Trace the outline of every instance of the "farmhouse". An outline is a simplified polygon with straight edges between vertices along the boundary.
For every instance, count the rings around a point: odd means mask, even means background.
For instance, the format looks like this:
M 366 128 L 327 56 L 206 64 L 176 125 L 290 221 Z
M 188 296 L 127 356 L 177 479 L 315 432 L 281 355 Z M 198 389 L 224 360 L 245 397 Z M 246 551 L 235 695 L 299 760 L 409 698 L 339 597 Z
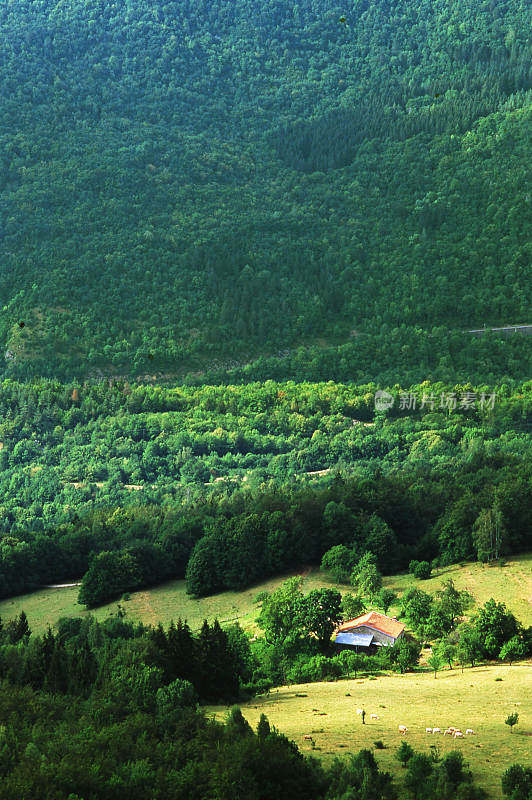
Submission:
M 376 612 L 369 612 L 362 616 L 345 622 L 338 627 L 334 643 L 338 648 L 363 648 L 364 650 L 375 649 L 382 646 L 393 646 L 404 634 L 405 626 L 395 619 Z

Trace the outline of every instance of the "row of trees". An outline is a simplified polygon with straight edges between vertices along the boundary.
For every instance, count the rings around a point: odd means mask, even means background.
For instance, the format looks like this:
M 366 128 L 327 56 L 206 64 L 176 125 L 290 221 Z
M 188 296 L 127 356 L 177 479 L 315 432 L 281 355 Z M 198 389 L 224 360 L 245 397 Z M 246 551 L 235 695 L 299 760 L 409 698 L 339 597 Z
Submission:
M 390 573 L 406 568 L 412 560 L 447 563 L 484 554 L 474 549 L 479 529 L 475 519 L 484 520 L 480 531 L 492 535 L 481 510 L 483 503 L 489 503 L 493 492 L 498 500 L 494 521 L 504 511 L 504 534 L 498 554 L 526 550 L 529 488 L 525 482 L 526 468 L 517 473 L 498 468 L 484 469 L 481 473 L 467 466 L 452 475 L 435 470 L 431 481 L 424 474 L 422 493 L 417 470 L 386 476 L 378 473 L 348 478 L 334 476 L 322 486 L 309 484 L 253 487 L 227 494 L 212 495 L 207 502 L 193 502 L 177 508 L 175 504 L 117 507 L 91 511 L 39 533 L 21 531 L 3 536 L 0 546 L 0 591 L 3 596 L 20 593 L 44 584 L 83 578 L 79 601 L 91 606 L 135 589 L 185 575 L 190 594 L 203 595 L 229 588 L 238 589 L 272 575 L 307 564 L 324 564 L 339 579 L 367 585 L 365 591 L 381 588 L 375 570 Z M 358 576 L 353 570 L 366 551 L 375 564 Z M 471 504 L 479 510 L 477 518 Z
M 0 630 L 0 676 L 18 685 L 30 685 L 33 689 L 83 697 L 97 693 L 122 700 L 126 706 L 132 696 L 137 707 L 147 711 L 155 711 L 159 702 L 170 703 L 172 698 L 177 706 L 187 705 L 194 706 L 198 702 L 231 701 L 237 699 L 244 686 L 251 683 L 256 662 L 251 653 L 249 641 L 237 624 L 223 631 L 216 620 L 211 626 L 205 621 L 195 636 L 185 622 L 172 623 L 166 632 L 160 624 L 156 629 L 129 623 L 121 610 L 117 616 L 108 618 L 101 624 L 92 618 L 85 620 L 65 618 L 59 621 L 56 633 L 50 629 L 42 636 L 32 635 L 24 613 Z

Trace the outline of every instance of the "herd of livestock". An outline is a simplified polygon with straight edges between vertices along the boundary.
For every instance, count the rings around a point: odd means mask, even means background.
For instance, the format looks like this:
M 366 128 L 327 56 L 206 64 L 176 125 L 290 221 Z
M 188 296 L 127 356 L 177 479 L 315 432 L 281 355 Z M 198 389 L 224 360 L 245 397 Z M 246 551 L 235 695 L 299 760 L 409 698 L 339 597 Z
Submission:
M 475 731 L 471 728 L 467 728 L 464 733 L 461 729 L 454 726 L 451 726 L 443 730 L 439 727 L 426 727 L 425 730 L 426 734 L 438 734 L 449 735 L 455 738 L 464 738 L 464 736 L 475 735 Z M 408 733 L 408 726 L 401 724 L 398 727 L 399 733 L 404 735 Z M 315 739 L 310 735 L 308 734 L 303 736 L 303 740 L 308 740 L 313 744 Z M 373 713 L 368 716 L 372 720 L 379 720 L 379 715 Z M 357 715 L 362 715 L 364 722 L 365 712 L 361 709 L 357 709 Z
M 424 731 L 428 734 L 437 734 L 450 735 L 456 738 L 463 738 L 464 734 L 461 729 L 453 726 L 451 726 L 442 731 L 442 729 L 438 727 L 427 727 Z M 405 734 L 409 731 L 406 725 L 399 725 L 398 728 L 400 734 Z M 466 728 L 465 735 L 474 735 L 475 731 L 470 728 Z M 379 716 L 373 713 L 369 715 L 371 720 L 378 720 Z M 364 715 L 363 709 L 357 709 L 357 715 Z

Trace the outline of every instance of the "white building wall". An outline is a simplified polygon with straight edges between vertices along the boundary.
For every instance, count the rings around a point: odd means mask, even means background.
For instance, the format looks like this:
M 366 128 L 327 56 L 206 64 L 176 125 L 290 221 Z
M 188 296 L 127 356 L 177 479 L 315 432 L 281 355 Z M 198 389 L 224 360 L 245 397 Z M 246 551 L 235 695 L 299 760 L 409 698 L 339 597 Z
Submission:
M 389 646 L 393 646 L 396 640 L 395 638 L 383 632 L 377 630 L 368 626 L 357 626 L 356 628 L 352 628 L 350 632 L 354 632 L 362 634 L 372 634 L 375 640 L 384 645 Z

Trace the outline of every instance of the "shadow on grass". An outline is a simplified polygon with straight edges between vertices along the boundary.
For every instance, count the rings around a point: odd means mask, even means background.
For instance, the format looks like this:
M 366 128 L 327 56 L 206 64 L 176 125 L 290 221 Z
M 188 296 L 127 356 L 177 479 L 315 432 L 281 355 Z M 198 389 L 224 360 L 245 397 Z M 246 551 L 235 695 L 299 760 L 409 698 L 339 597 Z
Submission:
M 459 572 L 463 567 L 468 565 L 464 563 L 465 564 L 455 564 L 444 567 L 440 567 L 432 573 L 431 578 L 438 578 L 452 573 Z

